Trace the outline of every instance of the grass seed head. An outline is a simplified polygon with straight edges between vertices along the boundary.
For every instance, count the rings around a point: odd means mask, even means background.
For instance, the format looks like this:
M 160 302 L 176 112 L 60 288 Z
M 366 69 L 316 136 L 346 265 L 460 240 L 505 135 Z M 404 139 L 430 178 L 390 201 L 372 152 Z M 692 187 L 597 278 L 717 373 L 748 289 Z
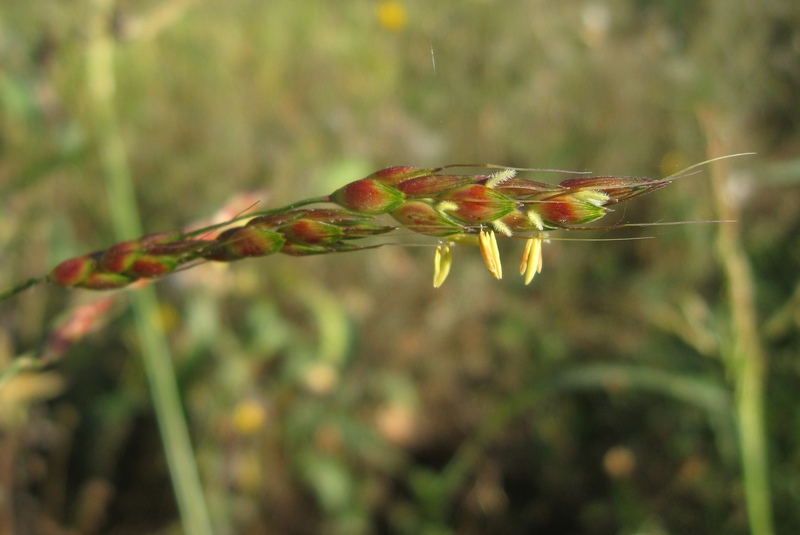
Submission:
M 609 206 L 656 190 L 712 159 L 660 180 L 638 177 L 574 177 L 553 185 L 516 177 L 516 170 L 489 165 L 480 166 L 499 170 L 491 174 L 438 174 L 449 167 L 423 168 L 408 166 L 388 167 L 342 187 L 329 196 L 301 200 L 284 208 L 258 213 L 243 225 L 220 232 L 215 239 L 200 239 L 202 232 L 215 233 L 221 225 L 211 225 L 186 234 L 179 232 L 153 234 L 115 244 L 106 250 L 66 260 L 57 265 L 47 276 L 29 280 L 0 295 L 3 300 L 45 280 L 61 286 L 97 289 L 119 288 L 137 280 L 162 277 L 195 260 L 233 261 L 248 257 L 264 256 L 280 252 L 294 257 L 369 249 L 379 245 L 355 245 L 353 240 L 387 233 L 402 228 L 425 235 L 447 239 L 447 244 L 438 245 L 435 257 L 434 286 L 439 287 L 447 277 L 452 263 L 450 246 L 456 243 L 478 246 L 489 271 L 498 279 L 503 277 L 496 233 L 510 237 L 515 233 L 529 233 L 520 267 L 527 285 L 542 268 L 542 230 L 574 228 L 601 218 L 608 212 Z M 380 224 L 375 217 L 389 213 L 398 224 L 394 226 Z M 329 202 L 341 208 L 305 208 L 310 205 Z M 246 218 L 242 215 L 228 222 L 232 223 Z

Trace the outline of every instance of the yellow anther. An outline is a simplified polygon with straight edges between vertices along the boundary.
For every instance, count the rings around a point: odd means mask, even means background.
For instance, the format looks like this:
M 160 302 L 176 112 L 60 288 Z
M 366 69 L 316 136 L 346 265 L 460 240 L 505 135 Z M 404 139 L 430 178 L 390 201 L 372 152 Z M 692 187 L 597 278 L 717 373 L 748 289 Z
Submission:
M 446 279 L 449 274 L 452 262 L 452 258 L 450 246 L 446 244 L 437 246 L 434 262 L 434 280 L 433 282 L 434 288 L 440 287 Z
M 536 273 L 540 273 L 542 269 L 542 238 L 537 236 L 533 238 L 529 238 L 526 242 L 525 248 L 520 266 L 520 274 L 525 274 L 525 285 L 529 284 L 533 279 Z
M 494 231 L 489 231 L 481 230 L 479 237 L 479 245 L 483 259 L 488 269 L 493 276 L 498 279 L 502 279 L 502 268 L 496 237 Z

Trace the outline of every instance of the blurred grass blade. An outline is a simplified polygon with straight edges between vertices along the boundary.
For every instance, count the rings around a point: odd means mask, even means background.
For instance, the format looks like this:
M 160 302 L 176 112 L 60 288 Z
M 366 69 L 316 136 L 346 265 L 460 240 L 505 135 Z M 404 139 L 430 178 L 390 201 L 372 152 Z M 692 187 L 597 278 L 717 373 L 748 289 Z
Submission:
M 153 323 L 158 316 L 158 302 L 153 287 L 145 287 L 131 295 L 144 366 L 147 374 L 154 406 L 184 530 L 189 535 L 212 535 L 212 529 L 181 404 L 170 352 L 160 326 Z M 93 0 L 86 63 L 88 88 L 98 150 L 101 157 L 116 237 L 121 239 L 142 234 L 133 184 L 130 175 L 124 143 L 119 130 L 114 107 L 114 45 L 108 30 L 113 6 L 104 0 Z

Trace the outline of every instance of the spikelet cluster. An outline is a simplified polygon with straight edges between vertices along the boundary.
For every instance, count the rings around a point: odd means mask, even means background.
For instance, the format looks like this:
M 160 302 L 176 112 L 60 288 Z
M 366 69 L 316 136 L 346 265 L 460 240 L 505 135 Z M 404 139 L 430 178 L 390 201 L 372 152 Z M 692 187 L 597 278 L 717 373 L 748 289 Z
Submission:
M 371 224 L 371 217 L 339 209 L 320 208 L 316 209 L 292 209 L 258 216 L 249 220 L 246 224 L 229 228 L 221 232 L 213 239 L 202 238 L 202 229 L 188 234 L 157 234 L 119 243 L 104 250 L 66 260 L 54 268 L 47 277 L 49 281 L 60 286 L 102 290 L 122 287 L 142 279 L 158 278 L 203 261 L 231 262 L 247 258 L 260 257 L 278 253 L 301 256 L 358 250 L 364 248 L 351 242 L 357 239 L 393 231 L 393 226 Z
M 671 181 L 636 177 L 573 177 L 554 185 L 518 177 L 515 169 L 501 168 L 490 174 L 449 174 L 446 167 L 427 169 L 401 166 L 384 169 L 341 188 L 330 196 L 330 200 L 349 210 L 375 215 L 389 214 L 400 227 L 439 239 L 434 262 L 434 287 L 440 286 L 448 275 L 452 262 L 451 245 L 462 243 L 478 245 L 489 272 L 496 278 L 503 278 L 496 236 L 528 236 L 520 268 L 527 285 L 542 268 L 542 244 L 547 230 L 575 228 L 602 218 L 612 205 L 663 187 Z
M 123 287 L 141 279 L 155 279 L 204 261 L 228 262 L 280 253 L 295 256 L 303 256 L 360 250 L 376 246 L 356 243 L 360 239 L 387 234 L 401 228 L 438 239 L 434 271 L 434 286 L 441 286 L 449 272 L 452 261 L 451 247 L 457 244 L 477 245 L 490 273 L 497 278 L 503 277 L 496 237 L 522 236 L 528 238 L 519 270 L 528 284 L 542 268 L 541 251 L 547 230 L 575 228 L 603 217 L 612 205 L 662 187 L 670 181 L 622 177 L 573 177 L 554 185 L 520 178 L 512 168 L 492 168 L 492 173 L 450 173 L 456 166 L 429 168 L 398 166 L 384 169 L 346 185 L 327 196 L 298 202 L 286 208 L 251 214 L 243 224 L 236 218 L 227 229 L 215 234 L 216 226 L 185 233 L 161 233 L 119 243 L 104 250 L 63 261 L 48 274 L 47 281 L 61 286 L 103 290 Z M 313 204 L 325 204 L 325 207 L 305 208 Z

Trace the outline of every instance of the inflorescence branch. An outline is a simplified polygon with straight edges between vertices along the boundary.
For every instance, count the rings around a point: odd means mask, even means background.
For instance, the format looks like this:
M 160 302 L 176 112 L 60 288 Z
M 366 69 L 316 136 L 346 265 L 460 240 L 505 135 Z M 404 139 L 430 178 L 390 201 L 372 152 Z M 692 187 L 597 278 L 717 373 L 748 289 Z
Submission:
M 527 239 L 519 271 L 528 285 L 542 268 L 542 246 L 548 231 L 562 229 L 586 229 L 585 225 L 604 217 L 613 205 L 660 189 L 695 168 L 708 162 L 702 162 L 664 179 L 654 179 L 639 177 L 583 176 L 579 173 L 555 185 L 517 177 L 517 169 L 488 165 L 456 165 L 431 168 L 400 166 L 386 168 L 344 186 L 327 196 L 308 199 L 277 209 L 247 214 L 223 223 L 187 232 L 172 232 L 153 234 L 115 244 L 106 249 L 63 261 L 46 276 L 29 280 L 1 294 L 1 301 L 42 282 L 68 287 L 104 290 L 125 287 L 139 280 L 156 279 L 205 261 L 228 262 L 278 253 L 301 256 L 362 250 L 377 247 L 383 244 L 357 244 L 359 240 L 404 229 L 437 239 L 433 285 L 438 288 L 448 276 L 452 262 L 451 248 L 457 244 L 477 245 L 489 271 L 497 279 L 503 278 L 496 237 L 522 237 Z M 454 172 L 468 168 L 482 168 L 491 172 Z

